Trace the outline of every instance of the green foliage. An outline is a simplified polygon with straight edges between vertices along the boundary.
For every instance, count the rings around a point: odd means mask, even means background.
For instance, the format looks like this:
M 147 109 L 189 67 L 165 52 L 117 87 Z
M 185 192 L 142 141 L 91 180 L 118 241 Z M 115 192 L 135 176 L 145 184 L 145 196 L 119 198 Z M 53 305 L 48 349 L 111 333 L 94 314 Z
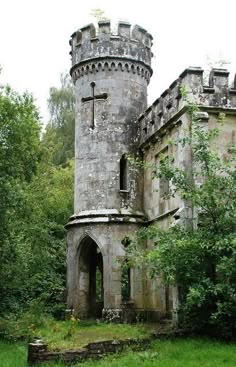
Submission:
M 64 165 L 53 165 L 54 155 L 57 150 L 56 140 L 47 145 L 45 140 L 40 141 L 40 126 L 38 114 L 32 96 L 27 93 L 21 95 L 11 90 L 8 85 L 0 89 L 0 249 L 0 275 L 1 279 L 0 290 L 1 297 L 0 304 L 0 313 L 4 315 L 21 312 L 28 307 L 32 309 L 37 304 L 43 307 L 44 311 L 51 312 L 59 318 L 65 308 L 66 249 L 65 232 L 64 226 L 73 211 L 73 183 L 74 161 L 68 159 L 69 155 L 63 156 Z M 55 109 L 54 113 L 55 121 L 61 121 L 54 128 L 55 135 L 59 136 L 62 132 L 66 117 L 63 109 L 73 105 L 68 96 L 68 101 L 64 104 L 59 101 L 57 106 L 54 100 Z
M 102 288 L 103 285 L 102 284 L 103 279 L 102 278 L 102 274 L 99 268 L 97 266 L 96 271 L 96 302 L 101 302 L 103 301 Z
M 43 161 L 39 167 L 38 173 L 28 186 L 24 193 L 24 211 L 19 218 L 17 227 L 12 228 L 12 239 L 16 245 L 17 263 L 17 267 L 20 267 L 21 274 L 11 284 L 11 295 L 14 295 L 18 300 L 22 300 L 22 304 L 30 304 L 35 298 L 38 302 L 42 302 L 45 306 L 46 311 L 50 312 L 59 317 L 62 312 L 65 308 L 65 298 L 66 250 L 65 231 L 64 226 L 72 212 L 73 188 L 73 174 L 74 168 L 72 160 L 65 168 L 52 166 Z M 19 275 L 16 268 L 14 273 Z
M 35 173 L 40 159 L 41 153 L 39 138 L 40 128 L 38 113 L 31 95 L 27 93 L 21 95 L 15 92 L 8 86 L 1 86 L 0 89 L 0 256 L 1 260 L 0 265 L 0 279 L 1 277 L 0 289 L 1 299 L 0 310 L 6 306 L 6 302 L 12 282 L 15 276 L 14 272 L 17 265 L 17 251 L 12 234 L 12 230 L 16 225 L 19 213 L 24 211 L 23 204 L 24 191 L 26 186 L 31 182 Z
M 50 95 L 48 100 L 48 104 L 50 113 L 50 121 L 43 136 L 43 142 L 47 148 L 52 152 L 52 160 L 55 165 L 63 164 L 74 157 L 74 145 L 75 135 L 74 130 L 75 112 L 75 101 L 74 88 L 70 76 L 66 74 L 67 75 L 61 75 L 61 88 L 56 88 L 54 87 L 50 88 Z
M 16 206 L 21 205 L 22 187 L 26 182 L 30 182 L 35 172 L 40 157 L 39 140 L 40 125 L 38 119 L 38 113 L 33 103 L 32 96 L 26 93 L 21 96 L 15 92 L 8 86 L 1 86 L 0 89 L 0 196 L 1 200 L 0 223 L 0 239 L 6 238 L 8 234 L 8 222 L 13 213 Z M 5 255 L 2 253 L 1 258 Z
M 44 305 L 37 300 L 32 302 L 31 306 L 24 312 L 20 314 L 7 314 L 4 318 L 0 318 L 0 334 L 5 338 L 9 340 L 15 340 L 20 339 L 20 340 L 24 339 L 29 341 L 36 336 L 34 331 L 38 328 L 43 328 L 46 324 L 52 320 L 52 318 L 46 315 L 44 311 Z
M 38 112 L 34 104 L 32 96 L 27 93 L 20 95 L 12 90 L 9 86 L 1 86 L 0 93 L 0 130 L 1 134 L 0 134 L 1 173 L 9 177 L 16 178 L 21 178 L 29 182 L 36 170 L 36 167 L 39 156 L 39 137 L 40 127 L 38 117 Z
M 186 204 L 192 215 L 189 220 L 186 216 L 182 225 L 163 230 L 154 226 L 141 229 L 127 250 L 127 257 L 132 265 L 139 266 L 146 266 L 152 277 L 161 276 L 166 284 L 178 285 L 181 304 L 179 312 L 181 326 L 196 332 L 219 333 L 223 337 L 231 337 L 236 334 L 236 237 L 235 232 L 236 210 L 236 183 L 235 160 L 235 147 L 229 147 L 227 156 L 222 157 L 214 147 L 215 140 L 218 136 L 220 129 L 209 130 L 202 126 L 197 119 L 198 107 L 188 101 L 190 115 L 192 122 L 189 130 L 184 138 L 171 144 L 179 144 L 183 147 L 187 147 L 192 153 L 193 161 L 191 172 L 172 165 L 172 157 L 161 160 L 159 167 L 153 167 L 153 177 L 164 177 L 170 181 L 170 190 L 166 198 L 178 194 Z M 154 248 L 150 251 L 145 249 L 146 240 L 151 240 Z M 219 117 L 222 124 L 223 117 Z

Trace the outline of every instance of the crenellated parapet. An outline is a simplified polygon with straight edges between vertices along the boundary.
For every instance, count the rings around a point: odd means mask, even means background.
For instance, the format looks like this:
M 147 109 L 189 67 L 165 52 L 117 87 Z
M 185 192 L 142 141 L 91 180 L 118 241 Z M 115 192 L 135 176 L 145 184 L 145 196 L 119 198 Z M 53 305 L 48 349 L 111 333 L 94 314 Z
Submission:
M 152 36 L 144 29 L 136 24 L 133 28 L 128 22 L 118 22 L 118 29 L 116 35 L 111 30 L 111 25 L 109 20 L 105 20 L 98 22 L 98 30 L 92 23 L 86 26 L 73 33 L 70 40 L 72 61 L 71 76 L 76 80 L 87 73 L 96 73 L 102 70 L 119 70 L 139 74 L 149 82 L 150 77 L 152 74 L 151 63 L 152 53 L 151 49 L 152 43 Z
M 164 91 L 161 95 L 139 118 L 139 122 L 141 130 L 141 145 L 147 141 L 155 134 L 159 131 L 165 133 L 165 129 L 170 122 L 177 119 L 188 103 L 186 101 L 182 96 L 182 88 L 186 90 L 188 95 L 188 98 L 199 106 L 218 109 L 221 108 L 225 109 L 236 108 L 236 74 L 232 86 L 229 86 L 229 71 L 225 69 L 212 69 L 209 75 L 208 85 L 205 84 L 204 79 L 204 70 L 198 67 L 190 67 L 180 74 L 179 78 L 172 83 L 168 89 Z

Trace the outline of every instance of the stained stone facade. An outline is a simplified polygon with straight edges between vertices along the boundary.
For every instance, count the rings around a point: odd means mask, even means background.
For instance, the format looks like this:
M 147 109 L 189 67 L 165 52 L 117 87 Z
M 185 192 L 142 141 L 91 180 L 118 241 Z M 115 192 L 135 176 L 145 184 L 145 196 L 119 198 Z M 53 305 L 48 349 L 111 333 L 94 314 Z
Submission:
M 228 146 L 235 144 L 236 117 L 236 85 L 228 87 L 229 72 L 224 69 L 213 69 L 210 74 L 209 85 L 204 85 L 202 68 L 188 68 L 180 76 L 151 106 L 147 109 L 147 86 L 152 75 L 151 62 L 152 36 L 139 26 L 132 27 L 129 23 L 119 22 L 117 35 L 111 34 L 110 21 L 100 21 L 97 29 L 91 24 L 82 28 L 73 34 L 70 41 L 72 60 L 71 75 L 74 81 L 76 94 L 75 149 L 75 184 L 74 213 L 67 225 L 68 236 L 67 279 L 67 307 L 80 317 L 99 316 L 115 320 L 149 317 L 157 320 L 176 308 L 178 300 L 176 290 L 163 287 L 161 280 L 151 281 L 145 273 L 139 269 L 128 269 L 122 284 L 123 277 L 121 263 L 125 253 L 125 236 L 134 234 L 137 229 L 144 225 L 155 224 L 164 228 L 179 222 L 191 220 L 193 214 L 187 204 L 177 197 L 164 200 L 163 193 L 168 187 L 168 182 L 153 181 L 151 170 L 142 171 L 129 164 L 127 157 L 138 157 L 158 165 L 160 158 L 160 154 L 174 157 L 173 164 L 188 170 L 192 165 L 190 152 L 185 148 L 168 144 L 168 140 L 181 137 L 190 123 L 186 110 L 186 103 L 181 96 L 180 89 L 184 86 L 188 89 L 189 95 L 200 107 L 199 117 L 206 128 L 216 126 L 220 113 L 226 114 L 226 120 L 219 137 L 219 148 L 222 154 L 227 154 Z M 122 290 L 125 286 L 128 293 L 125 299 Z

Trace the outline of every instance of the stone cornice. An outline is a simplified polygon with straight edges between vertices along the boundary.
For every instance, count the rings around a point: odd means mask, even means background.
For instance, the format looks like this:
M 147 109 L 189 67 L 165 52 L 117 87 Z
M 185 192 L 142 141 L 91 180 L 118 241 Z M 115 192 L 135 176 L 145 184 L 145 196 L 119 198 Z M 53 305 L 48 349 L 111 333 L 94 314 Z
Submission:
M 91 59 L 84 60 L 76 64 L 71 68 L 70 73 L 72 77 L 74 82 L 81 77 L 90 73 L 97 73 L 100 71 L 108 70 L 113 71 L 119 71 L 137 74 L 144 78 L 149 83 L 152 74 L 152 70 L 150 66 L 141 61 L 135 60 L 130 60 L 129 58 L 116 56 L 107 56 L 105 57 L 95 57 Z
M 145 217 L 143 212 L 131 212 L 128 210 L 123 209 L 119 210 L 113 209 L 100 209 L 102 210 L 97 210 L 85 211 L 78 214 L 74 214 L 69 220 L 65 227 L 77 226 L 78 224 L 99 223 L 120 223 L 118 224 L 127 223 L 143 223 Z

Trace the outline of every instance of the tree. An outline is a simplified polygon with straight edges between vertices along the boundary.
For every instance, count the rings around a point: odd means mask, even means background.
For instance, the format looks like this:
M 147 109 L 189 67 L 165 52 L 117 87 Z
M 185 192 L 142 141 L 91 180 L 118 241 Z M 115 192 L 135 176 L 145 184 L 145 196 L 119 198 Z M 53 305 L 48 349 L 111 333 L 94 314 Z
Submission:
M 188 102 L 191 127 L 184 138 L 171 144 L 180 144 L 191 149 L 193 158 L 192 165 L 192 171 L 190 175 L 183 169 L 175 167 L 171 164 L 172 158 L 161 160 L 159 168 L 153 167 L 153 177 L 169 179 L 170 183 L 170 191 L 166 194 L 166 198 L 177 194 L 191 206 L 193 212 L 197 214 L 191 221 L 192 226 L 176 226 L 165 230 L 152 226 L 141 229 L 127 250 L 127 258 L 132 265 L 146 265 L 152 277 L 161 276 L 166 284 L 177 285 L 179 289 L 181 305 L 179 310 L 181 327 L 197 332 L 219 333 L 225 337 L 231 337 L 236 334 L 236 236 L 235 231 L 236 209 L 236 194 L 235 147 L 229 147 L 227 156 L 221 157 L 213 147 L 214 140 L 219 135 L 219 129 L 206 130 L 198 120 L 198 107 L 189 101 L 185 93 Z M 140 251 L 141 246 L 145 247 L 146 239 L 151 239 L 153 243 L 153 249 Z
M 52 313 L 56 316 L 60 316 L 65 309 L 66 254 L 65 226 L 73 209 L 73 196 L 74 166 L 73 161 L 67 163 L 66 167 L 56 166 L 51 164 L 46 151 L 38 168 L 38 173 L 24 191 L 24 211 L 17 222 L 17 231 L 12 227 L 12 238 L 16 246 L 17 261 L 17 265 L 21 270 L 20 276 L 16 277 L 11 284 L 11 293 L 19 302 L 21 307 L 25 308 L 36 301 L 42 305 L 46 311 Z
M 27 93 L 21 95 L 15 92 L 8 86 L 1 86 L 0 89 L 0 256 L 1 260 L 0 265 L 0 274 L 1 282 L 0 286 L 1 300 L 1 304 L 3 308 L 8 293 L 11 280 L 14 277 L 13 266 L 16 262 L 16 250 L 14 242 L 12 240 L 12 229 L 20 211 L 23 210 L 22 200 L 24 188 L 32 179 L 36 171 L 41 155 L 39 133 L 40 135 L 40 126 L 38 112 L 31 95 Z
M 66 271 L 66 246 L 64 226 L 72 212 L 73 198 L 73 160 L 67 160 L 63 166 L 53 164 L 53 154 L 55 150 L 47 146 L 44 141 L 40 141 L 40 124 L 37 110 L 31 95 L 27 93 L 21 95 L 13 91 L 9 86 L 1 87 L 0 100 L 0 259 L 0 275 L 1 279 L 0 288 L 0 314 L 15 313 L 21 312 L 32 304 L 41 304 L 45 309 L 58 317 L 65 307 L 64 298 Z M 61 118 L 63 126 L 63 120 L 59 113 L 57 121 Z
M 43 142 L 47 147 L 51 149 L 53 162 L 54 164 L 59 165 L 64 163 L 74 157 L 74 145 L 75 135 L 74 130 L 75 112 L 75 101 L 74 88 L 70 76 L 66 74 L 61 76 L 61 88 L 56 88 L 54 87 L 50 88 L 50 95 L 48 101 L 50 116 L 50 121 L 46 127 L 46 130 L 43 136 Z

